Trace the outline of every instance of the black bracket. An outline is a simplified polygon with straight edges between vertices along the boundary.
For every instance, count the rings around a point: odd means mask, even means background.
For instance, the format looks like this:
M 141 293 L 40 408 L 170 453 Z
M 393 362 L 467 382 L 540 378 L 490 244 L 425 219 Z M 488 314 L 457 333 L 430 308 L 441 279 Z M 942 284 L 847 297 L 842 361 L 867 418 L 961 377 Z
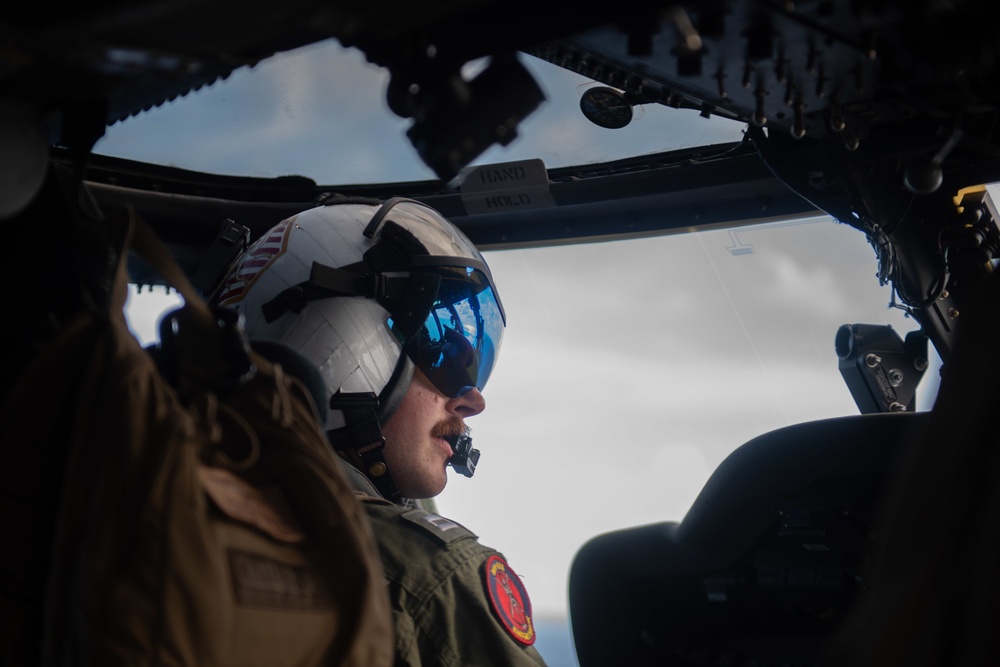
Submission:
M 854 399 L 862 413 L 915 411 L 916 389 L 928 365 L 927 355 L 928 337 L 921 331 L 908 332 L 905 342 L 890 325 L 849 324 L 841 326 L 836 335 L 835 345 L 840 371 Z

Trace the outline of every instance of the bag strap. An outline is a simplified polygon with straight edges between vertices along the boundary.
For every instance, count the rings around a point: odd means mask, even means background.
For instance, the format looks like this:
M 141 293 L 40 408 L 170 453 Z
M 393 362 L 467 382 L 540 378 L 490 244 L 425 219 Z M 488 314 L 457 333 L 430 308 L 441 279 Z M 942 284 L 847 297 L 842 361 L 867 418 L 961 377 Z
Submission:
M 89 363 L 99 370 L 116 351 L 113 346 L 129 344 L 131 353 L 142 350 L 133 337 L 118 341 L 127 334 L 120 305 L 124 303 L 125 253 L 133 250 L 186 300 L 184 306 L 163 317 L 171 332 L 154 355 L 158 364 L 171 355 L 174 378 L 159 368 L 166 382 L 175 381 L 176 394 L 158 380 L 154 385 L 164 390 L 163 396 L 185 402 L 210 391 L 222 398 L 220 382 L 245 383 L 226 397 L 237 411 L 257 408 L 260 416 L 256 429 L 281 433 L 281 437 L 268 440 L 276 444 L 264 448 L 262 467 L 283 492 L 313 546 L 317 571 L 345 605 L 337 638 L 328 655 L 332 664 L 367 667 L 391 665 L 393 651 L 391 610 L 378 555 L 378 550 L 371 528 L 317 422 L 315 408 L 307 390 L 262 355 L 251 351 L 233 311 L 208 305 L 151 227 L 130 207 L 108 222 L 114 223 L 121 243 L 112 291 L 115 297 L 109 323 L 116 336 L 91 354 Z M 74 484 L 82 480 L 93 486 L 105 458 L 120 463 L 121 456 L 93 456 L 94 451 L 106 450 L 107 442 L 75 443 L 73 457 L 67 467 L 75 476 L 66 482 L 55 544 L 76 548 L 58 548 L 47 596 L 46 638 L 43 664 L 47 667 L 74 664 L 73 616 L 77 609 L 62 603 L 76 584 L 78 558 L 94 515 L 89 499 L 74 503 L 88 487 Z M 243 376 L 233 375 L 240 353 L 251 371 Z M 83 420 L 93 418 L 84 405 L 77 411 Z M 290 401 L 294 390 L 303 400 Z M 137 354 L 146 363 L 151 363 L 146 354 Z
M 152 229 L 131 206 L 126 211 L 127 217 L 126 244 L 184 298 L 184 306 L 166 315 L 161 322 L 157 362 L 161 374 L 177 391 L 184 404 L 207 388 L 219 393 L 249 381 L 258 370 L 251 358 L 251 348 L 243 330 L 241 316 L 233 310 L 211 307 L 176 262 L 170 252 Z
M 144 220 L 129 206 L 128 211 L 131 233 L 130 245 L 166 282 L 180 293 L 196 317 L 203 320 L 206 324 L 212 322 L 214 318 L 208 305 L 176 262 L 168 249 Z

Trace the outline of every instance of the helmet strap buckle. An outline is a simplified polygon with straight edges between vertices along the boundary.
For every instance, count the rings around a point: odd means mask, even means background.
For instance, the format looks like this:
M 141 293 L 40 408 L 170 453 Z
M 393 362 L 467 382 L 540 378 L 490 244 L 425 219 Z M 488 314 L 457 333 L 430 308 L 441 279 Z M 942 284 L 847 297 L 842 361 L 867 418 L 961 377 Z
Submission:
M 345 426 L 328 432 L 328 437 L 333 448 L 338 451 L 351 450 L 361 460 L 362 470 L 383 497 L 394 503 L 401 502 L 401 496 L 388 469 L 384 454 L 386 441 L 382 434 L 377 414 L 379 403 L 378 397 L 372 392 L 345 393 L 339 391 L 331 397 L 330 408 L 341 410 L 344 416 Z
M 377 441 L 355 450 L 355 454 L 360 458 L 364 467 L 364 472 L 382 496 L 395 503 L 400 502 L 401 498 L 390 473 L 384 456 L 385 442 L 384 437 Z

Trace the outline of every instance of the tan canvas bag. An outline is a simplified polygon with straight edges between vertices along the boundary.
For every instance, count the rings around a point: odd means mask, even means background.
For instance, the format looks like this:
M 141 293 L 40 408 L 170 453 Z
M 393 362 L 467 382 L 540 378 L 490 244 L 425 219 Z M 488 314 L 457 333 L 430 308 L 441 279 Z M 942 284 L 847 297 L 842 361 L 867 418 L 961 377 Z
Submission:
M 131 246 L 185 297 L 176 344 L 176 377 L 169 383 L 127 328 L 122 310 L 128 285 L 124 259 L 119 260 L 110 311 L 104 317 L 82 312 L 39 356 L 0 409 L 0 440 L 5 448 L 28 451 L 54 432 L 44 419 L 71 418 L 69 450 L 48 577 L 40 653 L 46 665 L 268 665 L 390 665 L 393 645 L 390 611 L 373 535 L 318 425 L 316 407 L 301 383 L 255 352 L 248 355 L 256 371 L 241 381 L 221 381 L 226 332 L 147 226 L 130 215 L 117 226 L 122 258 Z M 53 392 L 60 401 L 53 411 Z

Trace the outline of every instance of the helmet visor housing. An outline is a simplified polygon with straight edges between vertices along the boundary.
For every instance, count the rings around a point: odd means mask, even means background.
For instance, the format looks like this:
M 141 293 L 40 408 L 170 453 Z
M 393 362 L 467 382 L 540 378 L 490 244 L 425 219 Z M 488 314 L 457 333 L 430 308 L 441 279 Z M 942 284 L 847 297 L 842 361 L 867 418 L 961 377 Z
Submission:
M 407 268 L 411 274 L 432 274 L 440 280 L 437 293 L 422 323 L 414 333 L 404 334 L 401 326 L 390 317 L 386 323 L 403 344 L 405 353 L 438 390 L 448 397 L 456 397 L 473 388 L 483 389 L 495 364 L 505 324 L 505 315 L 488 267 L 478 249 L 465 234 L 433 208 L 417 201 L 404 198 L 386 200 L 368 223 L 363 235 L 377 242 L 403 243 L 402 239 L 410 239 L 413 244 L 405 254 L 409 257 Z
M 418 201 L 405 198 L 392 198 L 385 201 L 369 221 L 363 233 L 365 237 L 377 241 L 381 238 L 387 227 L 393 225 L 411 234 L 418 240 L 424 254 L 434 256 L 456 258 L 464 258 L 472 261 L 474 266 L 481 264 L 486 267 L 480 252 L 468 237 L 452 223 L 447 220 L 435 209 Z
M 437 296 L 422 325 L 409 341 L 404 341 L 404 350 L 414 364 L 443 395 L 456 398 L 472 388 L 483 389 L 493 369 L 502 338 L 504 326 L 504 316 L 491 281 L 483 271 L 470 267 L 439 267 L 432 271 L 441 278 Z M 387 323 L 394 332 L 399 334 L 390 317 Z

